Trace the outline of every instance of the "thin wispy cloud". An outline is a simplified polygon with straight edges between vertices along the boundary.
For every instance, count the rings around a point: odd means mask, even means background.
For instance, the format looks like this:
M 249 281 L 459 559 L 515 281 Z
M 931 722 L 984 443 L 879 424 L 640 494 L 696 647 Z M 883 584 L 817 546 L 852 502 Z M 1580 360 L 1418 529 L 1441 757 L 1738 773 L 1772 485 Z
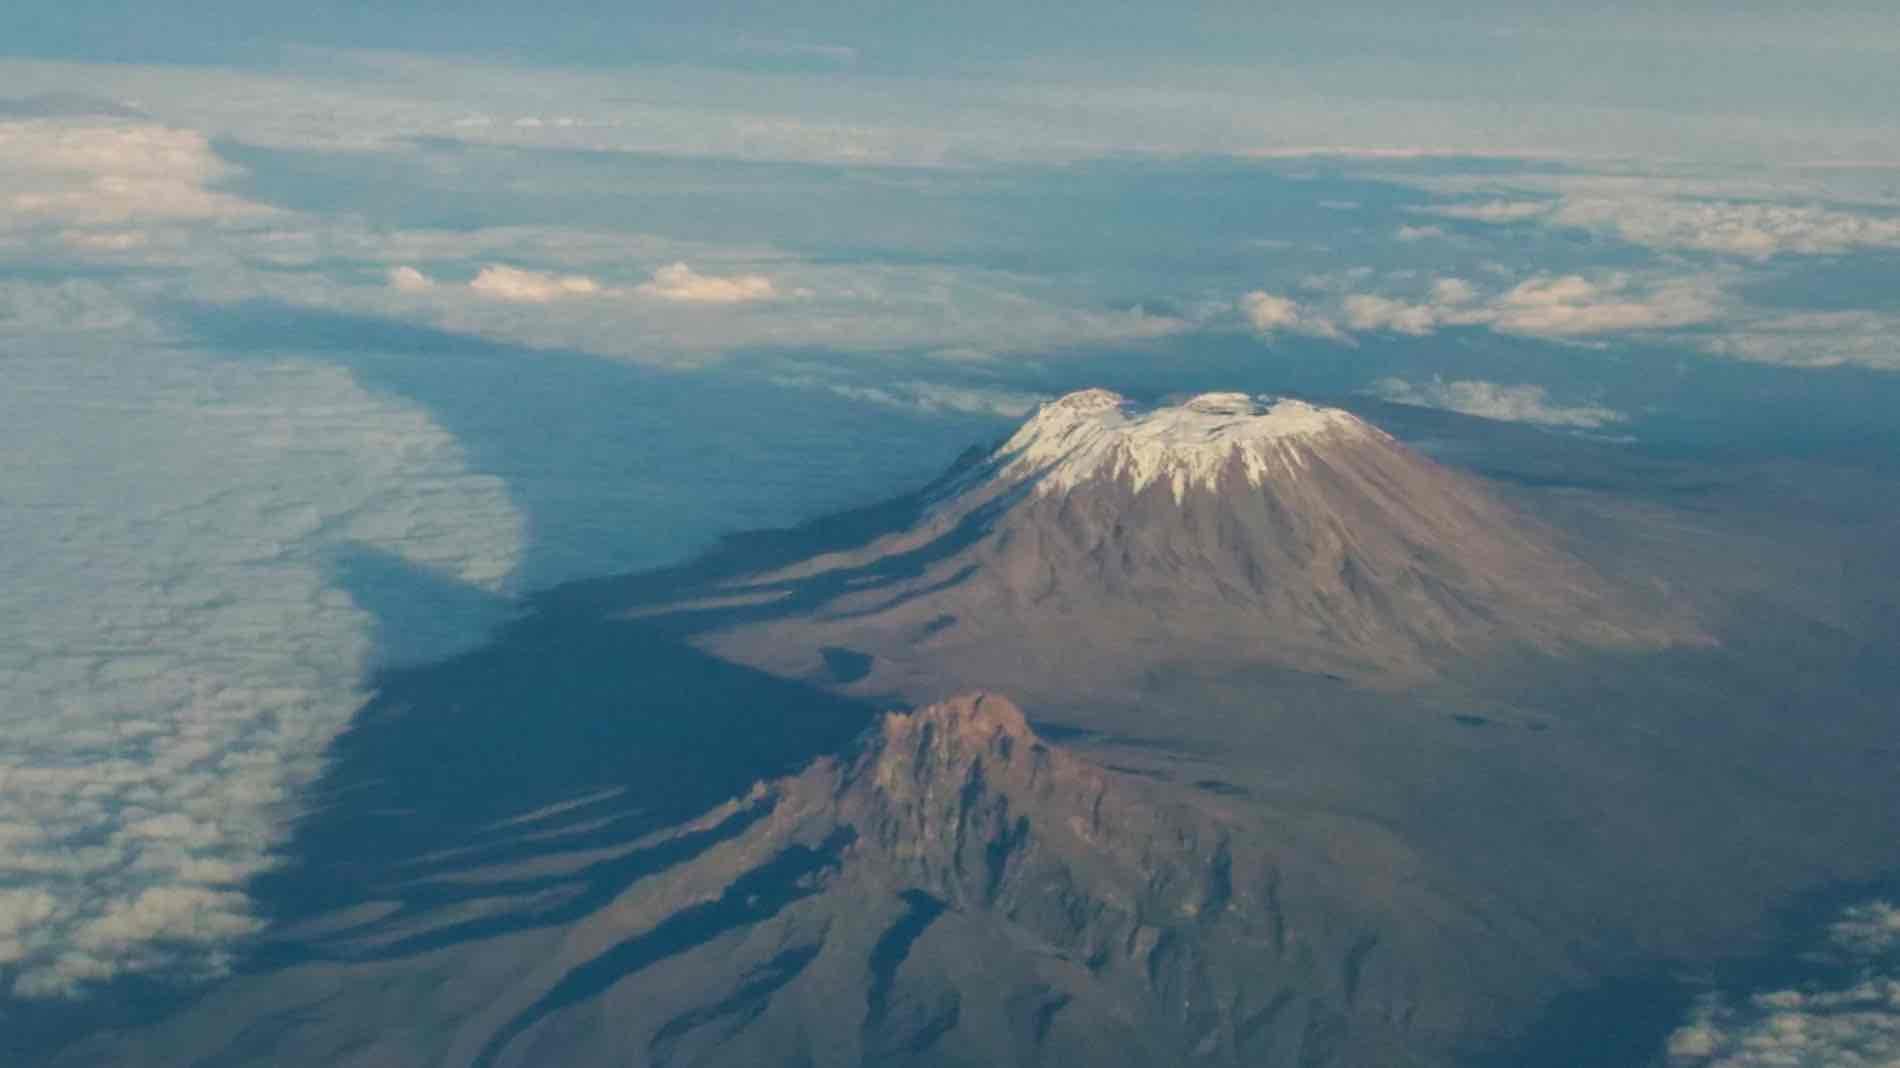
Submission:
M 1627 420 L 1623 413 L 1595 404 L 1566 405 L 1554 402 L 1545 387 L 1529 384 L 1503 384 L 1480 380 L 1445 380 L 1437 378 L 1424 382 L 1412 382 L 1395 376 L 1377 380 L 1369 391 L 1387 402 L 1447 410 L 1486 419 L 1561 428 L 1595 429 Z
M 1498 224 L 1540 219 L 1549 215 L 1553 206 L 1548 202 L 1491 200 L 1473 203 L 1444 205 L 1418 209 L 1424 212 L 1446 218 Z

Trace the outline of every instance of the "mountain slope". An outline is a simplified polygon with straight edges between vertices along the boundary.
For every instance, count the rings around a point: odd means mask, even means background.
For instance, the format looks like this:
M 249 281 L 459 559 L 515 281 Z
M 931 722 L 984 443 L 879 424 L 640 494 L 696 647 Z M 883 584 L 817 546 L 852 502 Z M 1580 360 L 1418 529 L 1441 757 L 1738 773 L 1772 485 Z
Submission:
M 1144 410 L 1107 391 L 1089 389 L 1047 404 L 1007 442 L 942 485 L 914 524 L 858 546 L 724 582 L 716 594 L 795 606 L 796 613 L 762 610 L 706 639 L 719 653 L 795 676 L 825 678 L 824 648 L 851 650 L 871 658 L 862 688 L 931 696 L 942 691 L 916 680 L 952 674 L 948 684 L 1040 688 L 1052 672 L 1066 683 L 1103 686 L 1171 660 L 1264 664 L 1387 680 L 1427 678 L 1442 663 L 1510 647 L 1639 649 L 1701 639 L 1695 627 L 1654 592 L 1610 581 L 1566 550 L 1559 533 L 1512 509 L 1476 480 L 1435 463 L 1349 413 L 1290 400 L 1264 401 L 1241 394 L 1204 394 L 1177 406 Z

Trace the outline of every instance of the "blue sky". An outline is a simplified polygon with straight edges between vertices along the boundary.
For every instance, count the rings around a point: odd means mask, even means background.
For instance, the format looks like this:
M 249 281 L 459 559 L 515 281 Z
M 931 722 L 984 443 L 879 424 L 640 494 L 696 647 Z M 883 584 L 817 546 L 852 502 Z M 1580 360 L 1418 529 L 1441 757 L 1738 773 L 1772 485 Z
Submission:
M 1880 466 L 1900 448 L 1900 19 L 1887 4 L 1477 4 L 1435 9 L 1348 1 L 1265 14 L 1257 4 L 706 4 L 264 4 L 13 3 L 0 16 L 0 368 L 0 531 L 31 550 L 0 559 L 0 596 L 32 607 L 0 629 L 0 984 L 30 996 L 66 996 L 127 972 L 215 972 L 256 921 L 241 887 L 268 862 L 296 796 L 379 664 L 472 641 L 521 594 L 572 578 L 664 563 L 733 530 L 784 523 L 911 486 L 1054 393 L 1098 383 L 1145 395 L 1218 388 L 1295 391 L 1354 405 L 1428 407 L 1628 448 L 1735 458 L 1794 453 Z M 377 614 L 409 591 L 441 591 L 432 632 L 398 648 Z

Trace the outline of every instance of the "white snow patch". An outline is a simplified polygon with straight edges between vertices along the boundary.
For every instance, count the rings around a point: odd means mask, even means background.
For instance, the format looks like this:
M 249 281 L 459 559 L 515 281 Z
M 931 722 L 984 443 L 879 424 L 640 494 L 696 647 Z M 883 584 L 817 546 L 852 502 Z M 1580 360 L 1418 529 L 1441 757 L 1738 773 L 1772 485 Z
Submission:
M 1383 438 L 1382 432 L 1347 412 L 1287 398 L 1256 397 L 1243 393 L 1205 393 L 1178 405 L 1142 410 L 1118 394 L 1097 388 L 1069 394 L 1044 405 L 1001 449 L 1003 479 L 1036 479 L 1037 494 L 1065 493 L 1093 479 L 1129 480 L 1137 492 L 1155 482 L 1166 482 L 1179 503 L 1189 488 L 1217 489 L 1222 473 L 1236 460 L 1249 483 L 1258 486 L 1279 475 L 1294 476 L 1306 466 L 1309 451 L 1321 440 Z

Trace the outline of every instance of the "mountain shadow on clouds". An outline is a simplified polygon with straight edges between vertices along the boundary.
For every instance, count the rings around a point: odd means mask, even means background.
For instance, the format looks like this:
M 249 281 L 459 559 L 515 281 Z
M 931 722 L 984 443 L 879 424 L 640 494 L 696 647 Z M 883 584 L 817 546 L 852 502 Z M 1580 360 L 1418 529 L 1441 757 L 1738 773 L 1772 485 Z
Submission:
M 374 619 L 373 663 L 378 669 L 414 665 L 445 658 L 468 647 L 470 635 L 478 636 L 506 622 L 517 611 L 513 600 L 409 561 L 400 555 L 364 543 L 351 543 L 323 560 L 326 584 L 342 590 Z
M 1003 420 L 985 415 L 913 412 L 731 373 L 677 373 L 571 350 L 534 348 L 388 319 L 258 300 L 222 305 L 177 305 L 170 313 L 201 345 L 236 359 L 310 359 L 344 368 L 365 389 L 413 402 L 457 441 L 471 469 L 500 478 L 527 524 L 528 540 L 511 583 L 516 590 L 535 590 L 586 577 L 639 571 L 682 558 L 727 532 L 769 527 L 854 504 L 887 488 L 914 485 L 936 474 L 944 457 L 1002 430 Z M 788 397 L 800 407 L 801 419 L 783 419 Z

